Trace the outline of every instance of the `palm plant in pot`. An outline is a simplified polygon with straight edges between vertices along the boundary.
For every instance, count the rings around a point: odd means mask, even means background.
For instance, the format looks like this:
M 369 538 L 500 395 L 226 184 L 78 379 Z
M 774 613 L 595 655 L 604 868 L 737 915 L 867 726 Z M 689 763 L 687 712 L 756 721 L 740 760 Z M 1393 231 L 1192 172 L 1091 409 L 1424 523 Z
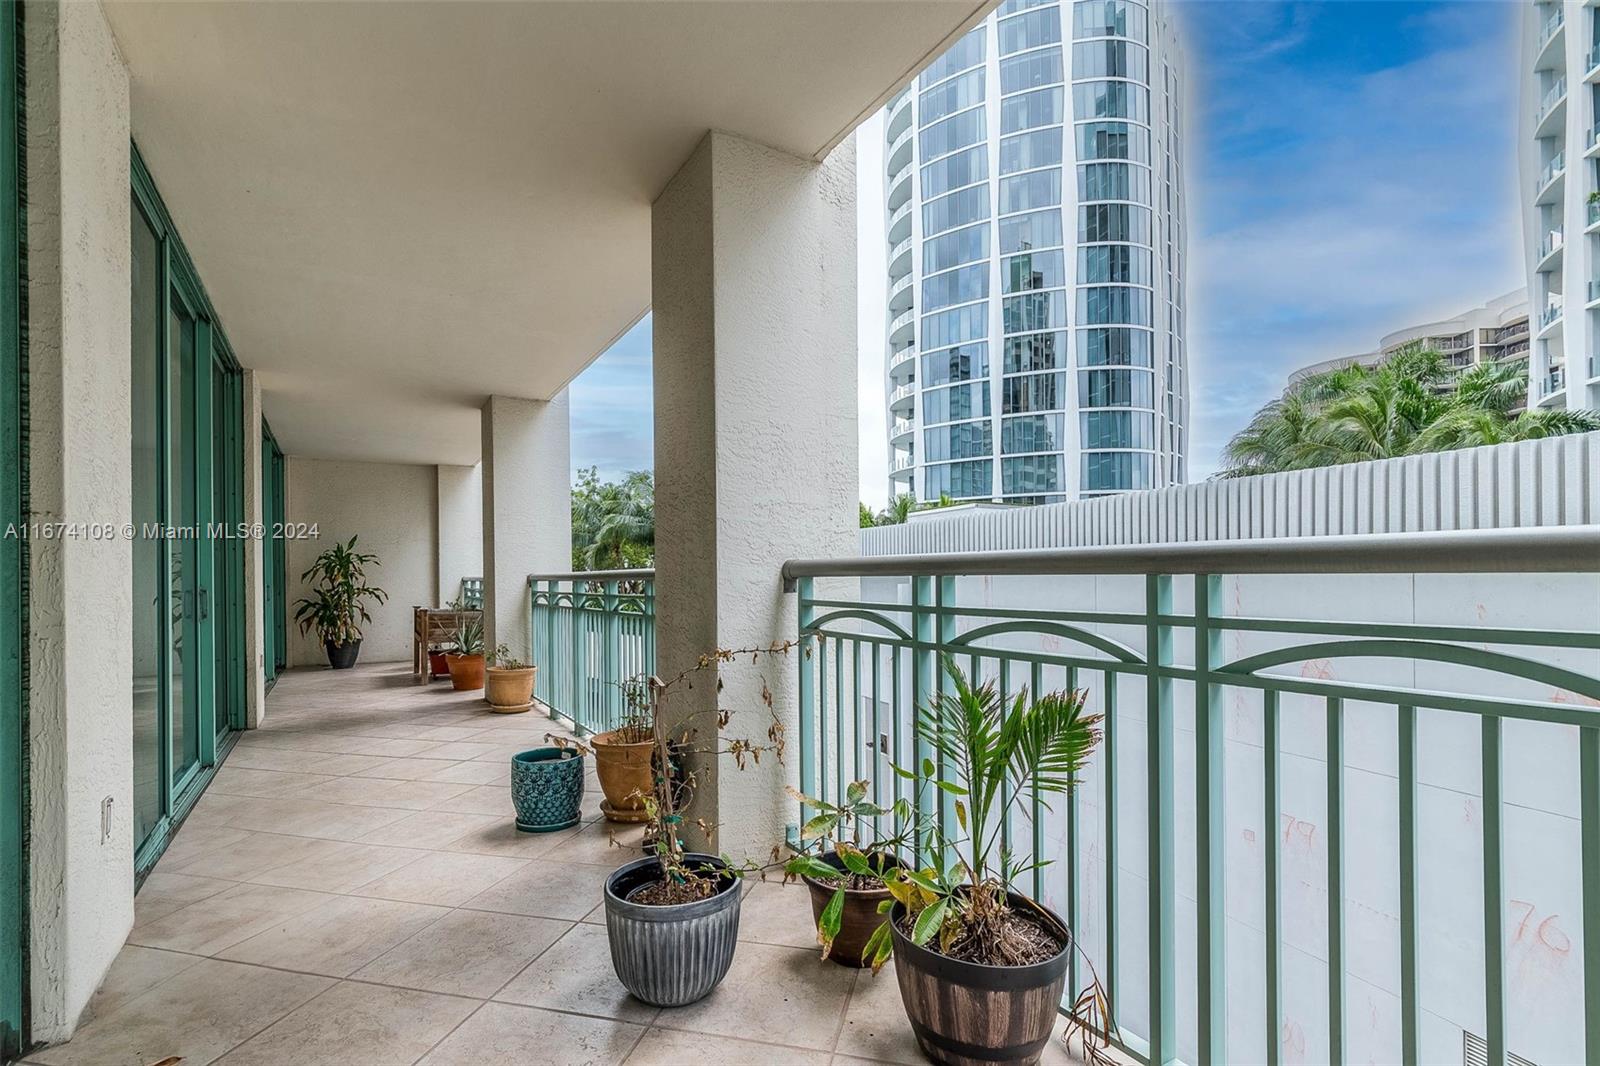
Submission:
M 513 655 L 508 645 L 501 643 L 486 663 L 485 684 L 485 698 L 496 713 L 516 713 L 530 710 L 532 703 L 532 693 L 535 681 L 535 668 Z
M 1016 868 L 1001 847 L 1009 807 L 1025 795 L 1068 794 L 1100 738 L 1101 715 L 1086 713 L 1084 692 L 1055 692 L 1033 697 L 1023 690 L 1008 704 L 991 681 L 973 685 L 949 658 L 945 659 L 951 689 L 918 711 L 916 733 L 940 758 L 924 762 L 924 776 L 953 798 L 958 835 L 947 837 L 931 826 L 935 854 L 948 859 L 922 869 L 893 871 L 887 884 L 894 900 L 885 909 L 890 918 L 868 944 L 869 959 L 878 967 L 892 950 L 903 1003 L 924 1054 L 941 1063 L 1032 1063 L 1038 1060 L 1056 1022 L 1074 938 L 1060 916 L 1013 888 L 1012 880 L 1038 863 Z M 1096 992 L 1097 1015 L 1106 1017 L 1103 992 Z M 1085 1028 L 1085 1051 L 1091 1052 L 1089 1031 Z
M 799 877 L 808 888 L 822 956 L 844 966 L 861 967 L 871 962 L 865 948 L 882 922 L 878 906 L 892 897 L 885 881 L 901 863 L 900 856 L 909 843 L 914 824 L 911 802 L 902 798 L 887 808 L 867 799 L 870 784 L 866 780 L 849 783 L 842 803 L 834 804 L 788 789 L 789 793 L 814 813 L 800 829 L 800 851 L 785 864 L 786 877 Z M 899 832 L 863 843 L 863 820 L 891 816 Z
M 454 649 L 446 656 L 453 691 L 476 691 L 484 688 L 485 678 L 484 633 L 481 618 L 473 617 L 464 620 L 453 636 Z
M 353 535 L 347 542 L 338 542 L 320 554 L 301 576 L 302 583 L 315 581 L 311 596 L 298 599 L 294 617 L 302 635 L 315 630 L 324 647 L 332 669 L 348 669 L 356 663 L 362 637 L 362 624 L 372 622 L 367 603 L 383 604 L 388 599 L 384 590 L 367 582 L 365 567 L 380 565 L 377 555 L 356 551 L 357 536 Z
M 782 762 L 784 728 L 774 712 L 769 688 L 762 684 L 763 699 L 770 720 L 764 740 L 723 737 L 731 712 L 716 707 L 714 719 L 697 729 L 694 715 L 675 725 L 666 712 L 670 696 L 705 671 L 715 671 L 737 659 L 786 654 L 793 641 L 762 648 L 719 650 L 700 658 L 697 665 L 666 681 L 652 676 L 644 681 L 653 749 L 651 789 L 641 798 L 648 818 L 646 857 L 625 864 L 608 876 L 603 893 L 612 965 L 620 981 L 636 998 L 655 1006 L 682 1006 L 705 997 L 725 978 L 736 948 L 740 908 L 739 878 L 753 866 L 735 867 L 728 859 L 687 849 L 683 836 L 690 825 L 708 838 L 716 828 L 692 813 L 695 792 L 704 775 L 696 766 L 730 757 L 737 769 L 759 763 L 763 753 Z M 719 676 L 715 691 L 723 691 Z

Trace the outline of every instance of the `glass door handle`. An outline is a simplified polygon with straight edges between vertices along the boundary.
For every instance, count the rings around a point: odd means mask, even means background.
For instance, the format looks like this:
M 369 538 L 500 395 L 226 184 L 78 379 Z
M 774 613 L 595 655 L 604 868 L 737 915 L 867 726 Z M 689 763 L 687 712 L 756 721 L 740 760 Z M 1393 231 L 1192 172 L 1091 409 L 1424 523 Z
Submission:
M 209 617 L 209 589 L 203 587 L 198 590 L 199 605 L 198 618 L 204 619 Z

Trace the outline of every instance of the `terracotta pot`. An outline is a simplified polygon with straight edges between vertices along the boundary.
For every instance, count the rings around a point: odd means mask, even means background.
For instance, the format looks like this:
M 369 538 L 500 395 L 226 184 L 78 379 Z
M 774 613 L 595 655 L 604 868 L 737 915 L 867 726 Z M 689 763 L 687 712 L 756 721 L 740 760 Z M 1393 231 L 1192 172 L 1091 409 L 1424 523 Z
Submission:
M 429 650 L 428 655 L 430 680 L 439 677 L 447 676 L 449 672 L 448 661 L 448 652 L 441 650 Z
M 894 965 L 903 1003 L 922 1052 L 933 1061 L 948 1066 L 1024 1066 L 1038 1062 L 1057 1021 L 1070 953 L 1070 934 L 1057 915 L 1017 892 L 1007 893 L 1012 909 L 1029 911 L 1049 924 L 1067 944 L 1056 957 L 1025 967 L 992 966 L 952 959 L 930 948 L 916 946 L 899 925 L 905 909 L 898 902 L 893 909 Z
M 652 763 L 653 741 L 626 743 L 617 741 L 615 730 L 594 735 L 591 741 L 598 776 L 605 798 L 601 809 L 609 821 L 637 824 L 646 820 L 642 797 L 653 790 Z
M 891 897 L 886 887 L 873 889 L 846 889 L 840 930 L 833 942 L 829 955 L 830 960 L 840 965 L 859 968 L 867 964 L 862 953 L 869 938 L 886 918 L 876 910 L 880 902 Z M 802 875 L 811 897 L 814 921 L 820 921 L 822 913 L 837 891 L 837 887 Z M 821 861 L 843 872 L 844 864 L 835 851 L 819 856 Z M 888 867 L 899 865 L 890 858 Z
M 503 713 L 513 713 L 526 711 L 531 707 L 536 668 L 528 667 L 520 669 L 488 668 L 486 672 L 486 686 L 485 697 L 493 710 Z
M 481 655 L 466 655 L 453 653 L 446 656 L 453 689 L 457 691 L 474 691 L 482 689 L 485 683 L 485 657 Z

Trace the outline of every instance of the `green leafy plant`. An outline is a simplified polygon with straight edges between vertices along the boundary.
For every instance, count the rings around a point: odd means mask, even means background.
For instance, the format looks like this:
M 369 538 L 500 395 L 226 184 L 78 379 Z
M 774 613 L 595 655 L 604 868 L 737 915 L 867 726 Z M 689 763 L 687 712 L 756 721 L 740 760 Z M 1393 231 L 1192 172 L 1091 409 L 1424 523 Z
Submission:
M 456 646 L 456 654 L 467 656 L 483 655 L 485 647 L 483 622 L 478 616 L 464 619 L 453 635 L 453 641 Z
M 487 664 L 491 667 L 504 670 L 520 670 L 527 669 L 529 664 L 514 655 L 508 644 L 500 643 L 492 655 L 488 656 Z
M 301 577 L 302 582 L 317 582 L 310 597 L 302 597 L 296 604 L 295 619 L 302 635 L 315 630 L 320 640 L 332 645 L 345 645 L 362 637 L 362 624 L 372 621 L 367 603 L 383 604 L 388 597 L 383 589 L 368 583 L 365 572 L 367 566 L 381 565 L 376 555 L 356 551 L 357 537 L 353 535 L 347 542 L 339 543 L 321 553 Z
M 806 876 L 837 887 L 817 920 L 817 936 L 826 960 L 841 929 L 847 890 L 880 887 L 891 870 L 899 865 L 899 856 L 909 843 L 915 816 L 910 801 L 903 798 L 886 808 L 867 799 L 870 783 L 864 780 L 848 784 L 843 802 L 835 805 L 788 788 L 789 794 L 815 813 L 800 830 L 800 849 L 785 865 L 786 876 Z M 865 819 L 892 815 L 899 832 L 862 844 L 862 824 Z M 844 867 L 843 872 L 819 857 L 831 850 L 837 854 Z M 842 832 L 847 830 L 850 840 L 839 839 Z

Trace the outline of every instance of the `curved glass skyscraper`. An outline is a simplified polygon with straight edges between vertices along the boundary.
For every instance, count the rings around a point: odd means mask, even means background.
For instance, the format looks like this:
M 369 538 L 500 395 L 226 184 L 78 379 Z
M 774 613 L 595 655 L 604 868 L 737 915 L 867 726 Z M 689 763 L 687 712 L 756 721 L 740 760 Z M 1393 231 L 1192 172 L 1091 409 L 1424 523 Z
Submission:
M 887 359 L 891 493 L 1037 504 L 1183 482 L 1188 396 L 1183 314 L 1186 218 L 1181 167 L 1182 64 L 1174 28 L 1161 4 L 1119 0 L 1010 0 L 931 65 L 886 108 L 885 197 L 889 251 Z

